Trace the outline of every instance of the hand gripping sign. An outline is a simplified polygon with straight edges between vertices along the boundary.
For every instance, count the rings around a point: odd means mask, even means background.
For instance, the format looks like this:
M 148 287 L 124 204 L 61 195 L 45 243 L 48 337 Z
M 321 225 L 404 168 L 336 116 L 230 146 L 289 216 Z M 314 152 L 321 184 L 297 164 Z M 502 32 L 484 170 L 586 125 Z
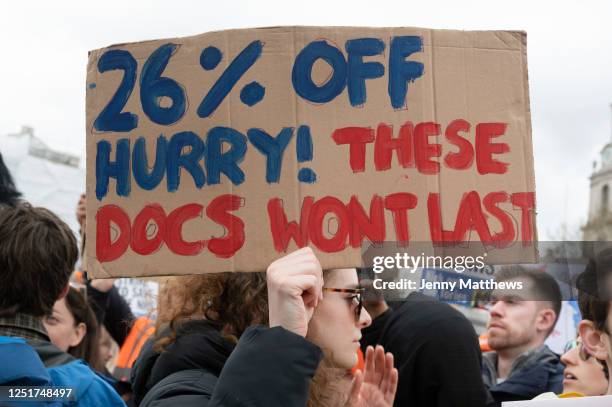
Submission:
M 495 247 L 535 241 L 535 202 L 525 33 L 502 31 L 475 32 L 401 28 L 280 27 L 213 32 L 197 36 L 116 45 L 90 52 L 87 79 L 87 178 L 88 210 L 87 240 L 88 270 L 97 277 L 188 274 L 227 271 L 260 271 L 282 254 L 307 245 L 316 250 L 324 268 L 361 265 L 360 248 L 364 242 L 395 241 L 404 246 L 415 240 L 435 245 L 451 242 L 478 242 Z

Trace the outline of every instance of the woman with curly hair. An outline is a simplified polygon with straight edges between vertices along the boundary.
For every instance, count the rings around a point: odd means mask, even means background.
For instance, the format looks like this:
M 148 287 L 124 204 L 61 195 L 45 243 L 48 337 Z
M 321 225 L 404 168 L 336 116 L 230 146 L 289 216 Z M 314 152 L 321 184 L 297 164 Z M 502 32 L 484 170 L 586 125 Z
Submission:
M 367 350 L 365 372 L 350 376 L 347 370 L 356 364 L 361 329 L 371 323 L 370 317 L 362 307 L 355 269 L 341 269 L 322 272 L 319 262 L 310 248 L 303 248 L 272 263 L 266 273 L 236 273 L 174 278 L 160 294 L 160 330 L 156 340 L 144 349 L 133 371 L 133 383 L 136 405 L 147 406 L 181 405 L 216 406 L 392 406 L 397 384 L 397 375 L 391 354 L 385 355 L 382 347 Z

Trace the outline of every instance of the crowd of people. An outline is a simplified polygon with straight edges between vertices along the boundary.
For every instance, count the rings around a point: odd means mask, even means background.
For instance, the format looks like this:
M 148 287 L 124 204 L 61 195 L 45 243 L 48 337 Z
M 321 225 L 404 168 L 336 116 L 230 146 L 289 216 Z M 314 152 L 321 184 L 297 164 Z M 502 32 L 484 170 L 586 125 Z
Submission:
M 372 286 L 372 269 L 341 269 L 323 270 L 314 252 L 308 246 L 280 257 L 259 273 L 220 273 L 168 278 L 159 293 L 157 321 L 136 318 L 110 279 L 75 282 L 75 266 L 80 255 L 75 235 L 62 220 L 45 208 L 32 206 L 23 200 L 0 156 L 0 362 L 0 386 L 50 386 L 74 389 L 73 404 L 81 406 L 375 406 L 495 406 L 507 401 L 551 397 L 599 396 L 612 393 L 608 372 L 612 364 L 612 320 L 609 316 L 612 305 L 612 249 L 604 249 L 591 259 L 577 282 L 581 315 L 577 338 L 569 343 L 560 357 L 544 344 L 558 320 L 563 299 L 556 280 L 546 273 L 518 266 L 502 268 L 495 276 L 497 281 L 520 281 L 526 286 L 521 292 L 494 290 L 489 300 L 488 352 L 482 352 L 474 328 L 464 315 L 451 306 L 414 291 L 401 301 L 386 302 L 383 293 Z M 124 361 L 110 370 L 111 342 L 128 351 Z M 83 227 L 86 221 L 84 196 L 77 206 L 77 218 Z M 21 405 L 17 400 L 3 400 L 0 405 Z

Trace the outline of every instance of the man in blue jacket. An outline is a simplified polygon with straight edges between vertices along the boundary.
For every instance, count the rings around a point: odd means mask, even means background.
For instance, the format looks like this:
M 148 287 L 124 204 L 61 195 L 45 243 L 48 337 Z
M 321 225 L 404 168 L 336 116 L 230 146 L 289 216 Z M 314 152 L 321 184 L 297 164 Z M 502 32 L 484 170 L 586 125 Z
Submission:
M 496 282 L 515 283 L 514 289 L 497 289 L 493 290 L 488 327 L 488 344 L 493 351 L 483 354 L 483 380 L 496 402 L 519 400 L 528 400 L 542 393 L 549 392 L 562 393 L 563 367 L 558 356 L 543 343 L 554 328 L 561 309 L 561 294 L 557 282 L 545 272 L 514 266 L 502 270 L 494 276 Z
M 51 314 L 54 303 L 67 294 L 69 278 L 78 256 L 76 239 L 67 225 L 46 209 L 32 207 L 28 204 L 23 203 L 12 207 L 0 206 L 0 299 L 0 386 L 10 386 L 16 389 L 22 386 L 51 386 L 70 390 L 71 405 L 86 406 L 124 406 L 125 404 L 109 383 L 95 373 L 82 361 L 76 359 L 52 345 L 41 321 L 42 316 Z M 42 405 L 64 405 L 63 400 L 38 403 Z M 0 400 L 1 405 L 11 405 L 12 400 Z

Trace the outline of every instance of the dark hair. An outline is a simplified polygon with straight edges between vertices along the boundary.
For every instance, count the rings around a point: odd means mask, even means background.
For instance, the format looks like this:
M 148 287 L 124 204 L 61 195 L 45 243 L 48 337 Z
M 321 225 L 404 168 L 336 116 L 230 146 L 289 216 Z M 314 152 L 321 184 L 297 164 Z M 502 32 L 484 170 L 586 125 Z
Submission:
M 606 248 L 590 259 L 583 273 L 579 275 L 576 282 L 576 286 L 578 290 L 578 300 L 582 318 L 592 321 L 597 329 L 601 331 L 608 332 L 606 324 L 612 299 L 609 286 L 606 284 L 612 277 L 612 248 Z
M 40 317 L 51 314 L 53 306 L 66 286 L 78 256 L 78 250 L 75 237 L 69 227 L 55 215 L 45 208 L 35 208 L 26 203 L 21 203 L 15 207 L 7 207 L 0 209 L 0 316 L 12 316 L 19 312 L 36 317 Z
M 560 314 L 562 303 L 562 297 L 560 288 L 557 282 L 552 276 L 545 272 L 540 270 L 530 269 L 517 265 L 505 266 L 495 274 L 495 280 L 498 282 L 516 279 L 524 281 L 526 277 L 533 282 L 534 298 L 529 298 L 526 300 L 545 301 L 550 302 L 555 313 L 555 320 L 553 325 L 548 333 L 552 332 Z
M 21 194 L 17 189 L 15 185 L 12 177 L 2 158 L 2 154 L 0 152 L 0 205 L 15 206 L 19 201 Z
M 265 273 L 249 273 L 232 272 L 226 273 L 176 277 L 169 279 L 160 292 L 158 309 L 157 333 L 163 332 L 162 327 L 169 323 L 170 334 L 161 336 L 156 340 L 155 347 L 156 351 L 162 351 L 176 340 L 177 331 L 183 321 L 196 318 L 204 319 L 215 325 L 226 338 L 235 343 L 245 330 L 253 324 L 267 324 L 268 320 L 267 287 Z
M 94 313 L 90 306 L 81 292 L 71 286 L 66 297 L 65 297 L 67 309 L 73 315 L 75 326 L 82 322 L 86 327 L 86 334 L 79 344 L 68 349 L 68 353 L 77 358 L 85 360 L 89 364 L 91 368 L 99 372 L 104 372 L 104 364 L 99 355 L 99 349 L 100 335 L 98 322 Z

